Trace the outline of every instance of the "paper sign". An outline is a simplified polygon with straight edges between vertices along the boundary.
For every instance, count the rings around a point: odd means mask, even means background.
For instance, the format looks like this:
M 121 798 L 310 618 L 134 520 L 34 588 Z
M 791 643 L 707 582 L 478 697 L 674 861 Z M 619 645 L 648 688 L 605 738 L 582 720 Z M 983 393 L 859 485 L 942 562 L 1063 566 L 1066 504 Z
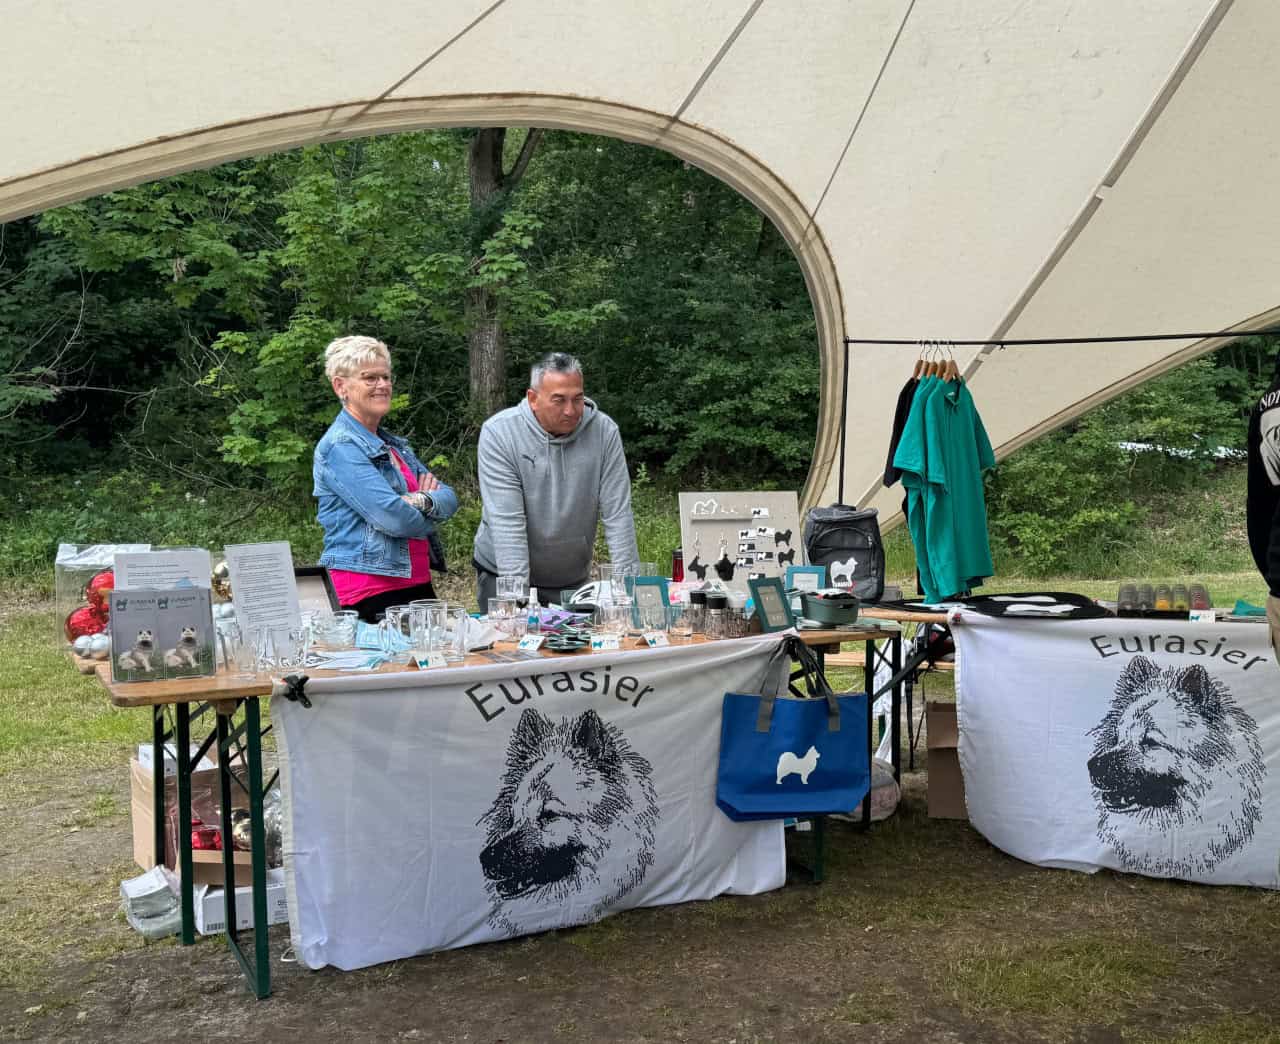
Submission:
M 539 635 L 528 634 L 518 641 L 517 649 L 528 651 L 537 651 L 543 644 L 545 640 L 545 636 Z
M 289 542 L 274 542 L 225 546 L 224 550 L 231 577 L 233 597 L 237 618 L 242 627 L 270 626 L 300 628 L 301 618 L 298 594 Z
M 431 652 L 424 657 L 415 655 L 415 660 L 419 669 L 424 669 L 442 667 L 447 666 L 447 662 L 443 653 L 439 652 Z
M 591 639 L 591 649 L 594 651 L 606 651 L 619 650 L 621 647 L 621 640 L 619 635 L 613 634 L 608 635 L 593 635 Z
M 1210 609 L 1201 610 L 1198 609 L 1194 610 L 1190 610 L 1189 621 L 1193 623 L 1209 623 L 1211 624 L 1216 622 L 1214 610 Z
M 182 549 L 182 550 L 118 553 L 114 556 L 115 590 L 168 589 L 199 587 L 208 589 L 211 585 L 211 557 L 206 549 Z
M 644 640 L 649 647 L 667 646 L 670 644 L 667 634 L 662 631 L 648 631 L 643 634 Z

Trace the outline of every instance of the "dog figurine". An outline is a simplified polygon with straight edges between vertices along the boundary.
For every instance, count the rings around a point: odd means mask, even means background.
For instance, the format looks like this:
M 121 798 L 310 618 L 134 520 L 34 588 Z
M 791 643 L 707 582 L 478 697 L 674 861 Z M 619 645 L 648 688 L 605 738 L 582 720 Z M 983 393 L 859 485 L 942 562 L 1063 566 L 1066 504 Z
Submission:
M 699 581 L 705 581 L 707 571 L 710 567 L 700 562 L 700 556 L 696 556 L 686 567 L 689 572 L 696 576 Z
M 167 650 L 164 656 L 165 667 L 179 669 L 199 669 L 199 653 L 196 628 L 189 626 L 183 626 L 180 631 L 178 643 L 174 648 Z
M 785 552 L 778 552 L 776 556 L 777 562 L 780 567 L 783 563 L 794 564 L 795 556 L 796 552 L 794 548 L 790 548 Z
M 776 771 L 776 783 L 780 785 L 785 777 L 791 774 L 799 774 L 802 783 L 807 785 L 810 774 L 816 769 L 820 754 L 815 746 L 810 746 L 803 759 L 788 751 L 784 751 L 779 758 Z
M 783 531 L 775 531 L 774 535 L 775 545 L 785 544 L 790 545 L 791 541 L 792 531 L 790 529 Z
M 1148 658 L 1136 655 L 1121 672 L 1108 715 L 1090 733 L 1097 741 L 1087 765 L 1098 811 L 1098 838 L 1117 855 L 1122 868 L 1158 876 L 1186 877 L 1205 874 L 1250 843 L 1261 817 L 1261 785 L 1266 771 L 1255 721 L 1237 705 L 1225 686 L 1199 665 L 1186 668 L 1161 668 Z M 1179 834 L 1180 844 L 1170 844 L 1171 833 Z
M 152 659 L 155 653 L 153 632 L 149 629 L 144 628 L 138 631 L 136 640 L 132 648 L 119 655 L 117 662 L 121 670 L 132 670 L 150 674 L 153 670 Z
M 590 710 L 556 722 L 534 709 L 525 709 L 512 733 L 507 752 L 507 765 L 496 800 L 478 823 L 486 828 L 485 844 L 479 858 L 491 904 L 489 925 L 510 935 L 538 931 L 560 923 L 571 908 L 578 923 L 593 921 L 639 885 L 654 862 L 655 834 L 659 814 L 650 763 L 631 748 L 622 732 Z

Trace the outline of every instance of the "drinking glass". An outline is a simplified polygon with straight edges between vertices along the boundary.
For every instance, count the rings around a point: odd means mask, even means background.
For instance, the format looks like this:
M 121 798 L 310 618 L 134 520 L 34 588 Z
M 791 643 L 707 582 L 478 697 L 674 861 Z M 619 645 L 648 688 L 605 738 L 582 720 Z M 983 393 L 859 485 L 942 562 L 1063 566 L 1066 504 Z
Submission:
M 639 607 L 635 612 L 639 619 L 639 627 L 642 632 L 666 631 L 668 627 L 668 607 L 660 605 Z
M 296 670 L 304 667 L 307 644 L 307 634 L 301 628 L 281 627 L 264 627 L 255 629 L 257 636 L 256 646 L 259 670 L 268 672 Z
M 438 601 L 430 604 L 412 604 L 410 621 L 411 643 L 414 654 L 423 657 L 441 650 L 445 628 L 447 608 L 444 602 Z
M 220 641 L 223 651 L 225 669 L 234 677 L 240 679 L 251 679 L 256 677 L 258 668 L 258 649 L 255 635 L 247 628 L 243 628 L 237 624 L 229 624 L 219 628 Z
M 496 579 L 496 594 L 498 598 L 505 598 L 518 599 L 526 596 L 527 582 L 524 574 L 499 574 Z
M 358 613 L 353 610 L 341 610 L 332 612 L 324 612 L 313 614 L 311 622 L 311 639 L 314 647 L 328 651 L 337 651 L 355 648 L 358 623 Z
M 525 612 L 518 607 L 516 598 L 495 598 L 489 600 L 488 609 L 489 620 L 499 632 L 501 641 L 516 641 L 525 636 L 527 629 L 527 618 Z
M 447 609 L 446 614 L 445 632 L 442 644 L 442 648 L 446 661 L 450 663 L 459 663 L 465 661 L 468 651 L 467 633 L 470 617 L 465 608 L 453 606 Z
M 671 638 L 686 640 L 692 638 L 693 628 L 693 621 L 685 606 L 681 605 L 672 605 L 667 610 L 667 629 Z

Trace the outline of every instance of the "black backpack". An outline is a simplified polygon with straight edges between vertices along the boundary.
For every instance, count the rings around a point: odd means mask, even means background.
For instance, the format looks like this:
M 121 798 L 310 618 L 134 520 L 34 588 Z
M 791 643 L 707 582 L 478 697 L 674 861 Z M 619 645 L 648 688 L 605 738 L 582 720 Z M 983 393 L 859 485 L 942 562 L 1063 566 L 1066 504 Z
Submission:
M 863 602 L 881 599 L 884 590 L 885 556 L 875 508 L 863 509 L 838 504 L 829 507 L 810 509 L 802 531 L 808 564 L 828 567 L 828 582 L 831 586 L 849 589 Z

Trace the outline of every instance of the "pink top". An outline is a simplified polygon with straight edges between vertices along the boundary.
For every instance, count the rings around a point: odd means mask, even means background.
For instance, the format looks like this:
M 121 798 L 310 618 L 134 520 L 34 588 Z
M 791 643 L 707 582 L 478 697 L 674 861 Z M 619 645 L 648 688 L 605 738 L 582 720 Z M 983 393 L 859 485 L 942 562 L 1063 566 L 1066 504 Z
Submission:
M 431 580 L 429 552 L 429 544 L 426 539 L 412 539 L 408 540 L 411 569 L 410 577 L 393 577 L 336 569 L 331 569 L 330 574 L 339 603 L 343 606 L 351 606 L 367 598 L 390 591 L 424 584 Z M 417 492 L 419 488 L 418 478 L 394 450 L 388 448 L 392 456 L 405 478 L 409 492 Z

